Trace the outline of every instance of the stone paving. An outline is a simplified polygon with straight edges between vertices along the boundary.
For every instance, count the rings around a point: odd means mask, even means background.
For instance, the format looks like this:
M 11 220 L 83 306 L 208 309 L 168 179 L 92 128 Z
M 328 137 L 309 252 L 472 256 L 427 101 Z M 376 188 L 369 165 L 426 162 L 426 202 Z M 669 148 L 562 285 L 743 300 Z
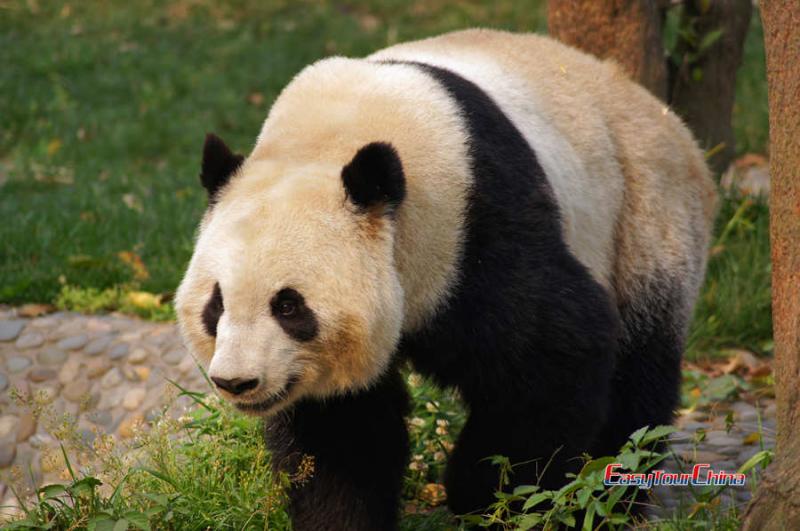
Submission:
M 32 410 L 13 396 L 17 394 L 23 399 L 46 407 L 55 415 L 68 414 L 76 419 L 75 428 L 85 442 L 90 442 L 100 433 L 112 433 L 123 439 L 130 438 L 137 423 L 150 421 L 157 416 L 174 386 L 166 380 L 173 380 L 190 390 L 203 391 L 209 389 L 195 362 L 184 347 L 174 324 L 153 323 L 118 315 L 90 316 L 61 312 L 31 319 L 20 318 L 15 309 L 0 307 L 0 479 L 15 464 L 37 485 L 64 480 L 58 476 L 62 472 L 49 465 L 43 454 L 46 448 L 58 448 L 58 443 L 45 424 Z M 0 480 L 0 506 L 15 505 L 9 488 Z
M 736 472 L 740 466 L 762 449 L 775 448 L 775 400 L 765 400 L 756 405 L 743 401 L 719 405 L 712 411 L 694 411 L 678 417 L 676 421 L 677 432 L 672 435 L 670 444 L 672 456 L 659 467 L 672 472 L 690 472 L 694 463 L 708 463 L 714 471 Z M 650 513 L 655 516 L 666 517 L 680 506 L 683 514 L 688 514 L 695 502 L 691 487 L 662 487 L 653 488 L 651 496 L 652 509 Z M 752 483 L 743 486 L 726 488 L 720 498 L 723 505 L 736 505 L 743 509 L 751 497 L 753 487 Z M 729 412 L 732 425 L 728 423 Z
M 134 425 L 154 419 L 166 399 L 169 378 L 192 390 L 208 390 L 207 385 L 193 359 L 185 349 L 174 324 L 153 323 L 119 315 L 90 316 L 61 312 L 34 318 L 21 318 L 16 309 L 0 306 L 0 478 L 14 465 L 30 471 L 34 485 L 59 480 L 59 470 L 53 470 L 42 456 L 46 448 L 58 447 L 56 439 L 32 412 L 12 397 L 14 389 L 23 399 L 32 397 L 57 413 L 68 413 L 76 419 L 75 429 L 88 443 L 99 433 L 112 433 L 123 439 L 132 437 Z M 734 471 L 761 448 L 752 434 L 759 431 L 758 418 L 762 421 L 763 445 L 774 446 L 775 407 L 773 402 L 762 403 L 760 413 L 752 404 L 742 401 L 725 405 L 713 413 L 694 411 L 678 418 L 672 447 L 677 459 L 670 458 L 664 465 L 670 470 L 688 469 L 693 462 L 709 463 L 716 469 Z M 677 506 L 692 506 L 687 487 L 662 488 L 653 491 L 654 515 L 665 515 Z M 723 502 L 742 504 L 750 497 L 750 488 L 729 488 Z M 0 479 L 0 505 L 13 505 L 13 494 Z M 733 426 L 726 430 L 725 408 L 733 412 Z M 706 432 L 703 440 L 696 443 L 698 429 Z

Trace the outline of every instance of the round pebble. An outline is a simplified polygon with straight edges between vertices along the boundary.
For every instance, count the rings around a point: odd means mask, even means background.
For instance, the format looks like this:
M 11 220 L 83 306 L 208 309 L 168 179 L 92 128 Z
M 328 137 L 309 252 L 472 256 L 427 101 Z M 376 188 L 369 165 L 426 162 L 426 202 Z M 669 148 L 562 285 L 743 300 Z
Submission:
M 197 365 L 193 357 L 189 356 L 185 356 L 178 366 L 178 369 L 181 374 L 185 375 L 197 369 Z
M 27 441 L 36 431 L 37 425 L 37 421 L 36 417 L 29 413 L 21 418 L 18 426 L 16 439 L 17 443 Z
M 14 356 L 7 359 L 6 366 L 9 372 L 13 374 L 18 373 L 28 368 L 32 364 L 30 359 L 25 357 L 18 356 Z
M 82 335 L 73 336 L 63 339 L 58 342 L 57 346 L 62 349 L 67 350 L 74 350 L 82 348 L 88 341 L 88 337 L 84 334 L 80 334 Z
M 75 380 L 79 375 L 81 367 L 81 360 L 78 356 L 73 356 L 66 361 L 59 372 L 58 378 L 61 383 L 65 385 Z
M 96 356 L 100 354 L 106 350 L 109 346 L 113 340 L 113 336 L 108 335 L 96 338 L 89 342 L 83 350 L 84 353 L 90 356 Z
M 107 372 L 111 367 L 111 363 L 105 358 L 95 358 L 90 360 L 87 364 L 86 372 L 89 378 L 95 378 L 101 376 Z
M 146 366 L 141 366 L 133 368 L 135 372 L 139 381 L 147 381 L 150 375 L 150 368 Z
M 139 407 L 144 399 L 146 392 L 144 388 L 135 388 L 128 391 L 125 396 L 122 403 L 123 408 L 129 411 L 133 411 Z
M 165 363 L 172 365 L 177 365 L 184 357 L 186 353 L 184 349 L 174 349 L 167 352 L 162 358 Z
M 11 443 L 10 441 L 0 441 L 0 468 L 7 468 L 13 463 L 16 456 L 16 445 Z
M 32 448 L 40 449 L 51 445 L 55 442 L 54 438 L 47 434 L 40 433 L 32 435 L 28 441 Z
M 53 379 L 57 374 L 54 369 L 41 367 L 36 367 L 31 370 L 28 374 L 28 378 L 35 383 L 40 383 L 49 380 Z
M 77 403 L 83 399 L 89 392 L 90 388 L 88 381 L 84 380 L 76 380 L 66 385 L 62 391 L 62 396 L 68 400 Z
M 47 365 L 53 365 L 60 364 L 66 360 L 67 356 L 66 352 L 62 350 L 54 348 L 49 348 L 40 352 L 37 357 L 40 363 Z
M 120 359 L 128 354 L 129 349 L 129 345 L 126 343 L 120 343 L 115 345 L 108 354 L 109 359 L 114 360 Z
M 163 370 L 159 367 L 155 367 L 150 371 L 150 375 L 147 381 L 147 387 L 152 388 L 164 382 L 166 376 Z
M 20 349 L 26 349 L 33 348 L 41 346 L 44 342 L 44 337 L 41 333 L 37 332 L 31 332 L 20 336 L 16 341 L 15 346 Z
M 719 447 L 739 446 L 743 443 L 741 437 L 734 437 L 728 434 L 724 431 L 715 431 L 707 432 L 706 439 L 706 443 L 712 446 Z
M 7 414 L 0 417 L 0 439 L 2 439 L 9 435 L 15 431 L 19 422 L 19 418 L 13 415 Z
M 85 328 L 93 332 L 108 332 L 112 331 L 112 326 L 108 323 L 100 319 L 96 318 L 91 318 L 86 321 Z
M 11 341 L 18 337 L 25 326 L 26 322 L 25 320 L 9 320 L 5 321 L 0 321 L 0 341 Z
M 0 392 L 5 391 L 7 388 L 9 383 L 8 378 L 4 373 L 0 372 Z
M 94 424 L 102 426 L 106 426 L 110 425 L 113 419 L 110 411 L 106 410 L 92 411 L 88 416 L 88 420 Z
M 147 360 L 149 353 L 146 349 L 142 348 L 135 348 L 130 354 L 128 358 L 128 362 L 132 364 L 140 364 Z
M 109 372 L 104 375 L 101 381 L 101 384 L 104 389 L 108 389 L 118 386 L 122 381 L 122 375 L 118 368 L 114 368 Z
M 58 324 L 58 318 L 53 315 L 39 318 L 32 320 L 30 324 L 34 327 L 38 329 L 49 328 Z

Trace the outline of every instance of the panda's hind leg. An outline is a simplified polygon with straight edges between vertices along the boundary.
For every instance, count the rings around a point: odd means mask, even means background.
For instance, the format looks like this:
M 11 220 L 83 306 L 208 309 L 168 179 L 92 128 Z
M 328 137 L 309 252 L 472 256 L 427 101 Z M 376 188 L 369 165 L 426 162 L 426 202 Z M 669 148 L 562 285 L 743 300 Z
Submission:
M 684 292 L 678 282 L 661 281 L 650 283 L 648 288 L 629 303 L 620 304 L 619 309 L 622 325 L 619 354 L 611 384 L 608 418 L 590 452 L 593 457 L 615 456 L 633 432 L 645 426 L 672 425 L 675 410 L 678 405 L 681 376 L 681 361 L 691 306 L 685 303 Z M 619 510 L 628 510 L 633 515 L 643 515 L 648 502 L 647 490 L 637 490 L 633 497 L 621 502 L 632 506 Z M 663 450 L 663 444 L 659 443 L 650 449 L 658 452 Z
M 675 410 L 678 404 L 681 375 L 681 361 L 691 306 L 685 302 L 685 291 L 677 281 L 662 279 L 658 281 L 652 281 L 634 298 L 619 305 L 622 330 L 619 353 L 611 383 L 610 396 L 610 406 L 606 423 L 593 448 L 592 456 L 615 455 L 631 433 L 644 426 L 670 425 L 673 421 Z

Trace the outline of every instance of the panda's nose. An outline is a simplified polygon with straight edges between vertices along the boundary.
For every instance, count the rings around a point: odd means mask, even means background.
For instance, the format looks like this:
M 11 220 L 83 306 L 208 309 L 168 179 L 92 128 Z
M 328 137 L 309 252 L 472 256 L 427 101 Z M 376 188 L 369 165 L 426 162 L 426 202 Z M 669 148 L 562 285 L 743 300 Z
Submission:
M 239 395 L 258 386 L 259 380 L 257 379 L 252 379 L 236 378 L 228 379 L 212 376 L 211 379 L 219 388 L 228 392 L 234 395 Z

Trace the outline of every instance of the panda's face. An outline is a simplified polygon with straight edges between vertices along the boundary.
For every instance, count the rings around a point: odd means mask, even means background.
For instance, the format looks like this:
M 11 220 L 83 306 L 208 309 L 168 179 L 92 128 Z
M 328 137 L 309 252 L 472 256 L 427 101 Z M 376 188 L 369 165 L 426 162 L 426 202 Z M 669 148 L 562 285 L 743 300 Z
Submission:
M 394 149 L 384 144 L 374 144 L 363 149 L 344 167 L 321 163 L 292 166 L 264 161 L 248 161 L 232 170 L 239 173 L 224 188 L 208 186 L 213 204 L 202 225 L 190 266 L 179 290 L 176 305 L 183 334 L 196 356 L 208 366 L 208 374 L 223 396 L 247 413 L 269 415 L 306 396 L 323 397 L 369 386 L 388 366 L 399 338 L 403 315 L 403 294 L 393 260 L 394 211 L 403 199 L 402 169 Z

